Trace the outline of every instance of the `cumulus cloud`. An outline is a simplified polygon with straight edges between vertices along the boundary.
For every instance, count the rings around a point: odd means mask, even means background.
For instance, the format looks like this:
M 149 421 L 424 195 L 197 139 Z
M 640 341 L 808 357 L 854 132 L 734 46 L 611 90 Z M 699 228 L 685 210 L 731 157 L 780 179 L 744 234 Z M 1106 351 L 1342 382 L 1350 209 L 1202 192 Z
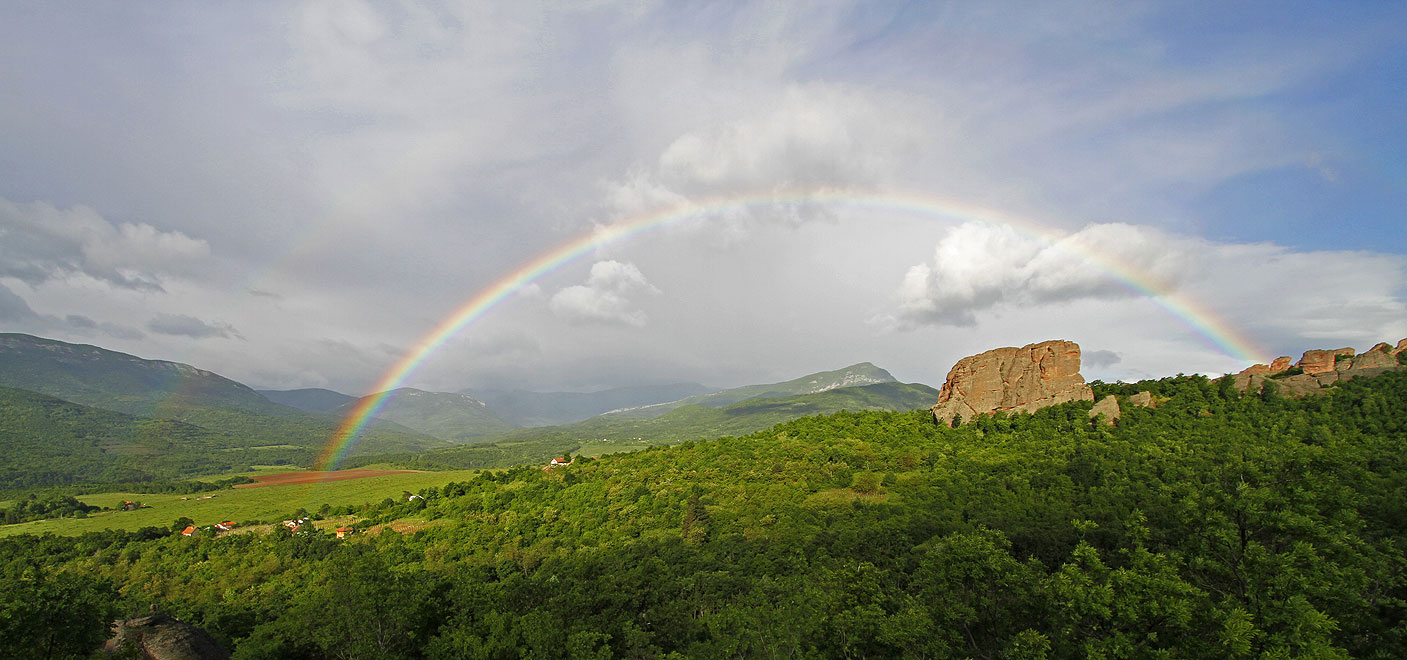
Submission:
M 1003 225 L 966 223 L 953 229 L 937 244 L 932 261 L 910 267 L 899 288 L 899 320 L 903 326 L 932 325 L 971 326 L 977 322 L 976 313 L 1004 304 L 1044 304 L 1080 298 L 1107 298 L 1137 295 L 1138 289 L 1120 283 L 1111 272 L 1135 273 L 1141 281 L 1156 283 L 1159 289 L 1173 284 L 1198 261 L 1204 241 L 1171 235 L 1153 228 L 1118 223 L 1090 225 L 1070 235 L 1048 242 Z
M 9 276 L 33 285 L 80 274 L 125 289 L 160 290 L 162 277 L 171 273 L 186 272 L 211 253 L 208 244 L 178 231 L 166 232 L 144 223 L 113 223 L 86 206 L 64 209 L 42 202 L 19 204 L 0 198 L 0 276 Z
M 628 296 L 640 293 L 658 294 L 659 290 L 651 284 L 634 264 L 608 260 L 594 263 L 585 284 L 566 287 L 557 292 L 549 301 L 549 308 L 557 315 L 570 321 L 621 324 L 639 327 L 644 326 L 648 319 L 644 311 L 634 308 Z
M 220 322 L 208 323 L 198 318 L 182 314 L 158 314 L 148 322 L 147 329 L 155 333 L 167 335 L 192 337 L 196 339 L 215 338 L 242 338 L 238 332 L 229 324 Z
M 1147 311 L 1215 343 L 1228 331 L 1251 337 L 1266 359 L 1276 354 L 1303 350 L 1318 339 L 1366 345 L 1401 334 L 1407 309 L 1399 288 L 1407 278 L 1407 257 L 1362 251 L 1296 250 L 1272 243 L 1217 242 L 1132 224 L 1093 225 L 1054 241 L 1041 241 L 1002 226 L 967 224 L 954 228 L 938 243 L 931 261 L 911 266 L 899 287 L 897 314 L 887 318 L 903 330 L 924 326 L 984 326 L 992 316 L 1055 316 L 1080 301 L 1098 301 L 1098 313 L 1114 318 L 1135 308 L 1111 303 L 1145 297 L 1156 304 Z M 1091 366 L 1114 366 L 1103 356 L 1091 357 Z
M 675 137 L 652 164 L 635 167 L 625 177 L 608 185 L 607 200 L 612 213 L 622 217 L 710 198 L 776 193 L 779 202 L 732 219 L 734 223 L 764 219 L 795 224 L 817 217 L 820 207 L 787 201 L 799 194 L 844 189 L 871 188 L 884 181 L 913 159 L 913 144 L 918 129 L 893 102 L 882 102 L 880 93 L 850 84 L 790 84 L 777 96 L 748 107 L 763 109 L 724 121 L 700 126 Z

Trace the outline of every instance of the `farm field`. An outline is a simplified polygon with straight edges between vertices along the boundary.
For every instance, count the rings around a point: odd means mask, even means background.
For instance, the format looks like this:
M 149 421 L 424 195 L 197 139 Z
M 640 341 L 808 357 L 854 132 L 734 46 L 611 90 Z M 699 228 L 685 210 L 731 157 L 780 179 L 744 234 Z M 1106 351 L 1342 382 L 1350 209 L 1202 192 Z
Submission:
M 477 470 L 428 472 L 402 472 L 362 478 L 222 490 L 188 495 L 166 494 L 105 493 L 76 496 L 85 503 L 112 508 L 127 500 L 135 500 L 147 505 L 138 510 L 105 512 L 85 518 L 63 518 L 0 526 L 0 536 L 53 533 L 59 535 L 75 535 L 108 529 L 134 530 L 147 526 L 168 527 L 179 517 L 190 517 L 199 527 L 227 520 L 238 522 L 281 519 L 301 508 L 314 513 L 323 505 L 340 506 L 379 502 L 388 497 L 397 498 L 404 491 L 416 492 L 422 488 L 471 479 Z M 253 477 L 273 475 L 271 470 L 241 473 Z

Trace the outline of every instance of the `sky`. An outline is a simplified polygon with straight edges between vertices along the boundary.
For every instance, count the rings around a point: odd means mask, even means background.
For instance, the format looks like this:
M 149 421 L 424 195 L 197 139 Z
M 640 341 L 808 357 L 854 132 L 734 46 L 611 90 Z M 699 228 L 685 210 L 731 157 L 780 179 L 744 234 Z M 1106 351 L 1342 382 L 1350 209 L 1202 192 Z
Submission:
M 961 356 L 1059 337 L 1082 345 L 1086 378 L 1133 380 L 1182 373 L 1218 374 L 1311 348 L 1366 347 L 1407 336 L 1407 55 L 1405 3 L 608 2 L 394 3 L 312 1 L 231 3 L 9 2 L 0 7 L 0 328 L 197 365 L 259 388 L 325 387 L 356 395 L 376 389 L 395 368 L 417 361 L 400 384 L 447 392 L 470 387 L 570 391 L 688 381 L 719 387 L 776 381 L 869 360 L 904 381 L 938 385 Z M 575 244 L 581 253 L 509 288 L 506 297 L 429 346 L 425 340 L 468 303 L 535 261 Z

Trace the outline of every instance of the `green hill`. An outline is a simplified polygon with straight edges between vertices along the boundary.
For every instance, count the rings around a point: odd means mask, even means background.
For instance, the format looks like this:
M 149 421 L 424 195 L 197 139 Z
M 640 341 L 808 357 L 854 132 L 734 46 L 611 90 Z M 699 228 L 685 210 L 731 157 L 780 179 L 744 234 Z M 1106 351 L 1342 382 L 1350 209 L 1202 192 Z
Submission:
M 452 442 L 460 442 L 488 434 L 509 430 L 516 426 L 501 418 L 483 402 L 465 394 L 431 392 L 410 388 L 401 388 L 391 392 L 377 413 L 377 419 L 393 421 L 421 433 Z M 361 400 L 357 399 L 343 405 L 335 411 L 339 416 L 349 414 Z
M 320 413 L 329 413 L 350 402 L 355 401 L 356 397 L 321 388 L 306 388 L 293 390 L 255 390 L 260 394 L 271 401 L 307 412 Z
M 746 386 L 697 395 L 670 402 L 615 410 L 606 414 L 613 417 L 637 419 L 658 417 L 678 408 L 693 405 L 717 408 L 754 398 L 814 394 L 840 388 L 895 382 L 895 378 L 886 371 L 868 362 L 864 362 L 835 371 L 819 372 L 788 381 L 779 383 Z
M 270 401 L 247 386 L 186 364 L 146 359 L 89 345 L 72 344 L 20 334 L 0 334 L 0 386 L 29 390 L 72 402 L 141 417 L 176 420 L 242 439 L 248 446 L 292 445 L 314 451 L 323 447 L 336 432 L 338 418 L 311 414 Z M 370 427 L 357 445 L 356 452 L 418 451 L 447 445 L 443 441 L 384 422 Z
M 278 449 L 230 451 L 242 446 L 241 440 L 174 420 L 141 418 L 86 406 L 24 390 L 0 387 L 0 489 L 8 489 L 96 482 L 141 482 L 228 471 L 238 465 L 259 462 L 287 461 L 300 457 L 302 452 Z

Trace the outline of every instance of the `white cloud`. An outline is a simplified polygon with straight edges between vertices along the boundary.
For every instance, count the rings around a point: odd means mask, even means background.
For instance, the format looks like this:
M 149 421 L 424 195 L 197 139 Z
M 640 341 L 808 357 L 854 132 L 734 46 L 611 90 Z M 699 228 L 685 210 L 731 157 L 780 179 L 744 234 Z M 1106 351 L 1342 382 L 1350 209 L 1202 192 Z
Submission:
M 1199 258 L 1203 241 L 1171 235 L 1153 228 L 1118 223 L 1090 225 L 1073 234 L 1047 242 L 1004 225 L 966 223 L 953 229 L 937 244 L 932 261 L 911 266 L 899 288 L 899 322 L 908 326 L 930 324 L 969 326 L 976 324 L 976 313 L 1004 304 L 1043 304 L 1077 298 L 1106 298 L 1131 296 L 1137 291 L 1119 283 L 1110 272 L 1111 267 L 1165 287 L 1179 279 Z
M 9 276 L 34 285 L 75 275 L 84 275 L 114 286 L 134 289 L 161 290 L 161 280 L 169 274 L 189 272 L 210 255 L 209 244 L 178 231 L 166 232 L 144 223 L 113 223 L 84 205 L 61 209 L 44 202 L 19 204 L 0 198 L 0 276 Z
M 570 321 L 621 324 L 639 327 L 644 326 L 648 319 L 644 311 L 634 308 L 628 296 L 639 293 L 659 294 L 659 290 L 648 282 L 639 269 L 633 264 L 611 260 L 595 262 L 592 267 L 586 283 L 563 288 L 550 299 L 549 307 L 555 314 Z
M 1017 311 L 1057 313 L 1057 307 L 1073 301 L 1115 301 L 1156 296 L 1170 320 L 1179 316 L 1195 332 L 1212 325 L 1238 328 L 1268 350 L 1301 350 L 1316 337 L 1354 338 L 1365 346 L 1403 331 L 1407 308 L 1398 289 L 1407 276 L 1407 258 L 1398 255 L 1339 251 L 1299 251 L 1269 243 L 1221 243 L 1132 224 L 1095 224 L 1048 243 L 1003 226 L 968 223 L 951 230 L 936 246 L 933 260 L 912 266 L 898 287 L 898 310 L 889 320 L 908 330 L 922 326 L 984 326 L 992 317 Z
M 629 217 L 646 211 L 716 198 L 775 193 L 781 196 L 841 189 L 867 189 L 893 179 L 913 158 L 918 126 L 908 118 L 904 103 L 878 91 L 835 83 L 789 84 L 768 97 L 757 99 L 733 119 L 706 121 L 671 140 L 653 164 L 636 166 L 623 178 L 606 186 L 609 211 L 617 217 Z M 713 224 L 745 236 L 748 223 L 766 220 L 796 224 L 812 219 L 821 212 L 818 206 L 781 202 L 751 211 L 742 211 Z

